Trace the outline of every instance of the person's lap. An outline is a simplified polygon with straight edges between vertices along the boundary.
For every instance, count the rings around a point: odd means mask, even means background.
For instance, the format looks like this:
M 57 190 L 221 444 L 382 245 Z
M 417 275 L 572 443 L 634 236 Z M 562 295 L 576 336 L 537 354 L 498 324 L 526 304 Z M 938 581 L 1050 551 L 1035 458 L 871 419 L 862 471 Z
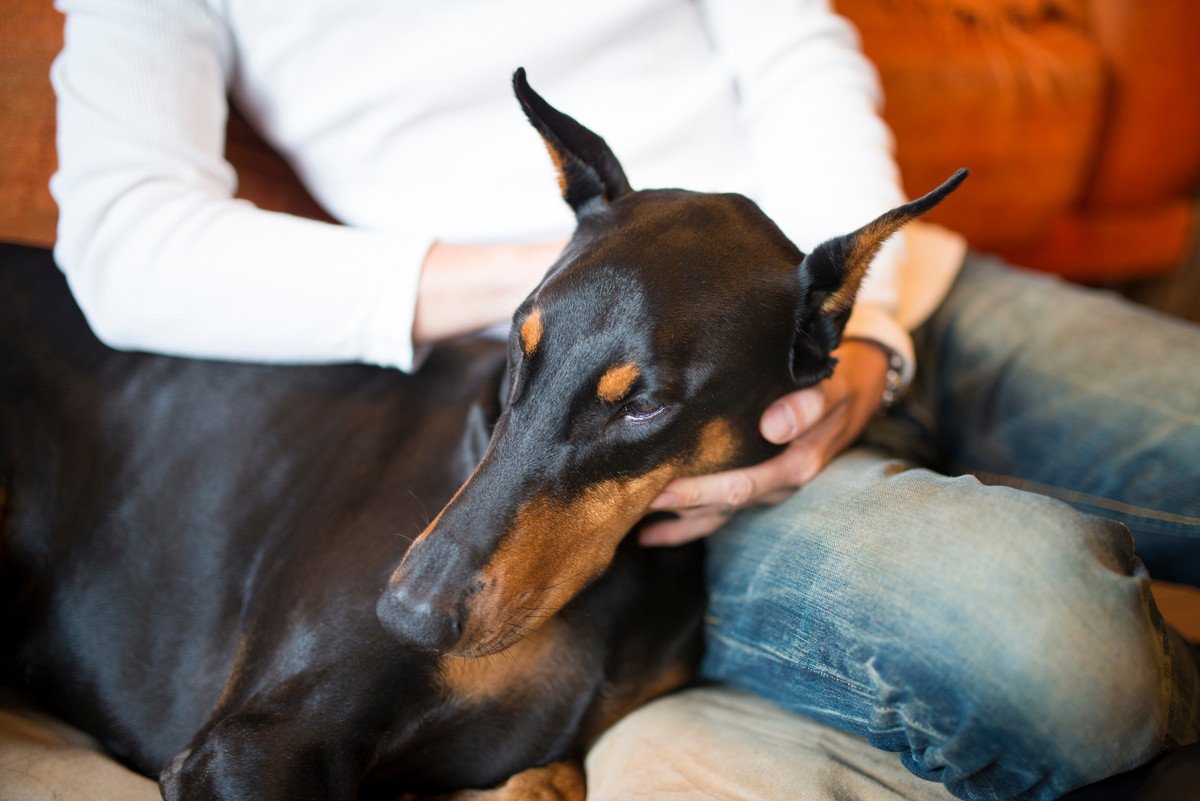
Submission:
M 1146 570 L 1132 552 L 1127 522 L 1155 575 L 1196 582 L 1200 567 L 1200 463 L 1200 364 L 1182 364 L 1200 351 L 1200 332 L 1093 293 L 977 260 L 967 266 L 947 301 L 917 337 L 922 369 L 912 399 L 873 429 L 867 439 L 904 456 L 957 471 L 980 470 L 985 479 L 1053 492 L 1103 520 L 1034 492 L 984 485 L 973 477 L 952 478 L 864 448 L 845 454 L 784 505 L 741 515 L 709 542 L 710 609 L 704 675 L 747 689 L 895 752 L 915 774 L 940 781 L 961 798 L 1047 798 L 1147 760 L 1165 745 L 1196 740 L 1198 685 L 1196 659 L 1181 638 L 1165 628 L 1150 599 Z
M 973 473 L 988 483 L 1006 484 L 1063 499 L 1081 510 L 1120 521 L 1133 531 L 1137 552 L 1155 577 L 1200 586 L 1200 365 L 1200 327 L 1147 310 L 1110 293 L 1082 288 L 1049 276 L 1013 269 L 992 258 L 972 256 L 945 302 L 915 337 L 922 369 L 911 399 L 896 416 L 925 421 L 908 434 L 936 443 L 935 462 L 924 464 L 952 474 Z
M 704 676 L 756 692 L 794 711 L 864 737 L 875 746 L 899 752 L 906 767 L 964 797 L 1048 797 L 1140 763 L 1158 751 L 1167 740 L 1194 740 L 1195 710 L 1183 709 L 1184 697 L 1195 699 L 1195 668 L 1183 642 L 1152 625 L 1148 578 L 1130 550 L 1127 533 L 1119 525 L 1097 520 L 1056 501 L 1007 488 L 985 487 L 971 477 L 949 478 L 865 451 L 855 451 L 837 460 L 791 502 L 735 522 L 709 544 L 711 593 Z M 1164 641 L 1178 662 L 1179 686 L 1162 682 Z

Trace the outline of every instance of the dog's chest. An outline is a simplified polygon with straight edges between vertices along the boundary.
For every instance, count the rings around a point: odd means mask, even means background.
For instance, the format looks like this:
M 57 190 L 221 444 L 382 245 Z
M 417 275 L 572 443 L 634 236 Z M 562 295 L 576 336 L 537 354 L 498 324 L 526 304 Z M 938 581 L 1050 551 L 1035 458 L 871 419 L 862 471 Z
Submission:
M 382 751 L 391 753 L 376 766 L 379 776 L 405 776 L 405 787 L 416 786 L 433 792 L 451 788 L 492 786 L 527 767 L 569 757 L 575 749 L 587 713 L 602 686 L 605 651 L 600 643 L 584 642 L 589 636 L 554 618 L 509 649 L 487 657 L 472 659 L 442 658 L 435 669 L 440 701 L 415 731 Z

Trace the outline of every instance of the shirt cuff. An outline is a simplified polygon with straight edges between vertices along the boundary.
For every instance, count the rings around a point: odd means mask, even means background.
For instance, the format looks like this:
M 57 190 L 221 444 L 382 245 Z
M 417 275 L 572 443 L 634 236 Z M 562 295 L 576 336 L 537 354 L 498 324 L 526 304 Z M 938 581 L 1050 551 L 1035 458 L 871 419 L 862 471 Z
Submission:
M 901 364 L 900 377 L 897 394 L 902 393 L 912 381 L 915 371 L 915 355 L 913 343 L 910 335 L 892 316 L 886 308 L 870 303 L 857 303 L 854 308 L 847 322 L 843 335 L 843 340 L 850 339 L 868 340 L 877 343 L 898 356 Z
M 434 241 L 433 235 L 406 235 L 392 251 L 391 268 L 386 270 L 379 286 L 374 319 L 366 334 L 363 350 L 363 359 L 365 363 L 412 372 L 426 354 L 427 347 L 415 348 L 412 340 L 419 283 L 425 258 Z

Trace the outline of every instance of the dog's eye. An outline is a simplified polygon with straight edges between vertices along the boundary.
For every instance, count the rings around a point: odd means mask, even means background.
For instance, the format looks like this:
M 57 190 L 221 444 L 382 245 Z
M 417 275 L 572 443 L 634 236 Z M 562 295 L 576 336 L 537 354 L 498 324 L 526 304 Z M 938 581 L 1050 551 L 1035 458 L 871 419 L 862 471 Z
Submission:
M 645 400 L 640 401 L 635 401 L 625 405 L 621 410 L 621 415 L 626 421 L 637 423 L 647 421 L 661 414 L 665 410 L 666 406 L 653 401 Z

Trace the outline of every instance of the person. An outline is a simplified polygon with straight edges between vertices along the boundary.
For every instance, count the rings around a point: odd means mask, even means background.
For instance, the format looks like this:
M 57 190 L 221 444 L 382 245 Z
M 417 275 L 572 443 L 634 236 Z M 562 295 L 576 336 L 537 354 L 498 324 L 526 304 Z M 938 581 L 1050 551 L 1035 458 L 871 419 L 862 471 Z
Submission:
M 872 69 L 857 49 L 853 31 L 823 0 L 623 0 L 607 3 L 300 0 L 283 6 L 227 0 L 58 0 L 66 15 L 65 46 L 54 65 L 60 165 L 51 187 L 61 211 L 56 257 L 96 335 L 113 347 L 209 358 L 307 363 L 357 361 L 412 371 L 430 341 L 504 321 L 555 259 L 572 227 L 541 144 L 515 109 L 507 80 L 518 64 L 556 105 L 605 135 L 636 185 L 747 193 L 803 249 L 853 229 L 903 201 Z M 962 798 L 1044 799 L 1141 763 L 1167 747 L 1198 739 L 1200 682 L 1195 657 L 1157 614 L 1125 524 L 1154 575 L 1200 584 L 1200 363 L 1200 331 L 971 253 L 949 233 L 915 226 L 881 251 L 859 296 L 832 378 L 779 400 L 763 413 L 762 434 L 785 451 L 755 468 L 674 482 L 654 504 L 677 518 L 642 528 L 642 544 L 663 547 L 710 534 L 706 677 L 748 689 L 899 755 L 905 767 Z M 221 156 L 229 95 L 340 225 L 288 217 L 234 199 L 236 176 Z M 878 415 L 884 397 L 901 399 Z

